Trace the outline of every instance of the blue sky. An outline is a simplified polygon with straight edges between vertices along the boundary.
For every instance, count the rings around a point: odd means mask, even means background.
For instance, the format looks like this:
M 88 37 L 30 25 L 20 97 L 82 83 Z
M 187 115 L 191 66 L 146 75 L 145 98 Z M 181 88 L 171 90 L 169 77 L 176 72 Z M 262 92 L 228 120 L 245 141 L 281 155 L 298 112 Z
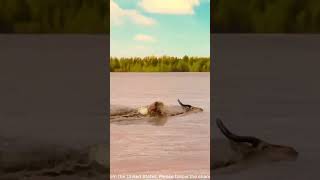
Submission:
M 110 0 L 111 16 L 111 31 L 110 35 L 111 49 L 111 57 L 129 57 L 136 56 L 141 57 L 154 55 L 157 56 L 167 55 L 180 57 L 185 55 L 192 56 L 210 56 L 210 0 Z

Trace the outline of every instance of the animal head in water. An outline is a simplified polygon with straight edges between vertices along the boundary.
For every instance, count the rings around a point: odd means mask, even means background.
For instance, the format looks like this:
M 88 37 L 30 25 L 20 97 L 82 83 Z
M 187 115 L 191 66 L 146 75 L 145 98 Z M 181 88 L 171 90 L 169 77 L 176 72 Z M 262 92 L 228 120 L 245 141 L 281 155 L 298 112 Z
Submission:
M 159 116 L 164 115 L 164 104 L 162 102 L 158 101 L 155 102 L 150 105 L 149 104 L 148 111 L 149 115 L 154 116 Z
M 217 125 L 220 130 L 228 139 L 231 143 L 231 146 L 234 151 L 242 153 L 241 154 L 242 159 L 258 160 L 277 161 L 282 161 L 295 160 L 298 156 L 298 152 L 293 148 L 288 146 L 271 144 L 261 140 L 255 137 L 247 136 L 239 136 L 234 134 L 227 129 L 220 119 L 217 119 Z
M 177 100 L 178 102 L 185 111 L 188 112 L 192 111 L 193 112 L 201 112 L 204 110 L 201 108 L 192 106 L 188 104 L 183 104 L 179 99 Z

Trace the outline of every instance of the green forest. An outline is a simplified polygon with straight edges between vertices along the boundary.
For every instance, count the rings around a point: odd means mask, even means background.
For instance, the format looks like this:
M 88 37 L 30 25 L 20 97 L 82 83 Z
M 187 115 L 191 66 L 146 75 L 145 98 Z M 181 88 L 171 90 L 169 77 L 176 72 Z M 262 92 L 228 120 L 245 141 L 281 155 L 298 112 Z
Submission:
M 211 25 L 211 32 L 220 33 L 316 33 L 320 32 L 320 0 L 213 0 L 211 3 L 211 13 L 213 17 Z
M 159 57 L 151 56 L 141 58 L 137 57 L 127 58 L 119 58 L 111 57 L 110 64 L 110 71 L 113 72 L 210 72 L 210 57 L 191 57 L 185 56 L 181 58 L 176 57 L 164 56 Z
M 109 0 L 0 0 L 0 33 L 109 33 Z
M 0 33 L 109 33 L 109 0 L 0 0 Z M 211 16 L 212 14 L 211 32 L 220 33 L 316 33 L 320 32 L 320 0 L 211 0 Z

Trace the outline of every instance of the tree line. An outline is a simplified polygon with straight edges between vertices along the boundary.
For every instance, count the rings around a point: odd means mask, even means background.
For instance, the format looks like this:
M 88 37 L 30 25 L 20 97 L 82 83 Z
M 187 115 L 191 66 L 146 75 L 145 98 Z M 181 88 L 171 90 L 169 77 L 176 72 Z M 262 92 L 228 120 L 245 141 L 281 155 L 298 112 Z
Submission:
M 191 57 L 185 56 L 181 58 L 177 57 L 163 56 L 160 57 L 152 56 L 142 58 L 138 57 L 124 58 L 111 57 L 110 62 L 110 71 L 113 72 L 210 72 L 210 57 Z
M 212 8 L 211 13 L 213 17 L 211 25 L 211 32 L 218 33 L 316 33 L 320 32 L 320 0 L 240 0 L 213 0 L 211 3 Z
M 109 33 L 109 0 L 0 0 L 0 33 Z M 312 33 L 316 33 L 320 32 L 320 0 L 223 0 L 211 0 L 211 16 L 212 14 L 211 32 L 220 33 Z
M 0 0 L 0 33 L 109 33 L 109 1 L 105 0 Z

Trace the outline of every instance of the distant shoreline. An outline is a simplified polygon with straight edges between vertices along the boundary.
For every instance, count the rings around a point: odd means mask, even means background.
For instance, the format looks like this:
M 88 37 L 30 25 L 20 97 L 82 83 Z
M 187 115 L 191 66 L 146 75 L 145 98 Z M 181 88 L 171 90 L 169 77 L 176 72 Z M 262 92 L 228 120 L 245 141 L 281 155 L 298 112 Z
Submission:
M 181 58 L 179 57 L 162 56 L 160 57 L 150 56 L 142 58 L 138 57 L 123 58 L 111 57 L 110 60 L 110 72 L 210 72 L 210 57 L 191 57 L 185 56 Z

